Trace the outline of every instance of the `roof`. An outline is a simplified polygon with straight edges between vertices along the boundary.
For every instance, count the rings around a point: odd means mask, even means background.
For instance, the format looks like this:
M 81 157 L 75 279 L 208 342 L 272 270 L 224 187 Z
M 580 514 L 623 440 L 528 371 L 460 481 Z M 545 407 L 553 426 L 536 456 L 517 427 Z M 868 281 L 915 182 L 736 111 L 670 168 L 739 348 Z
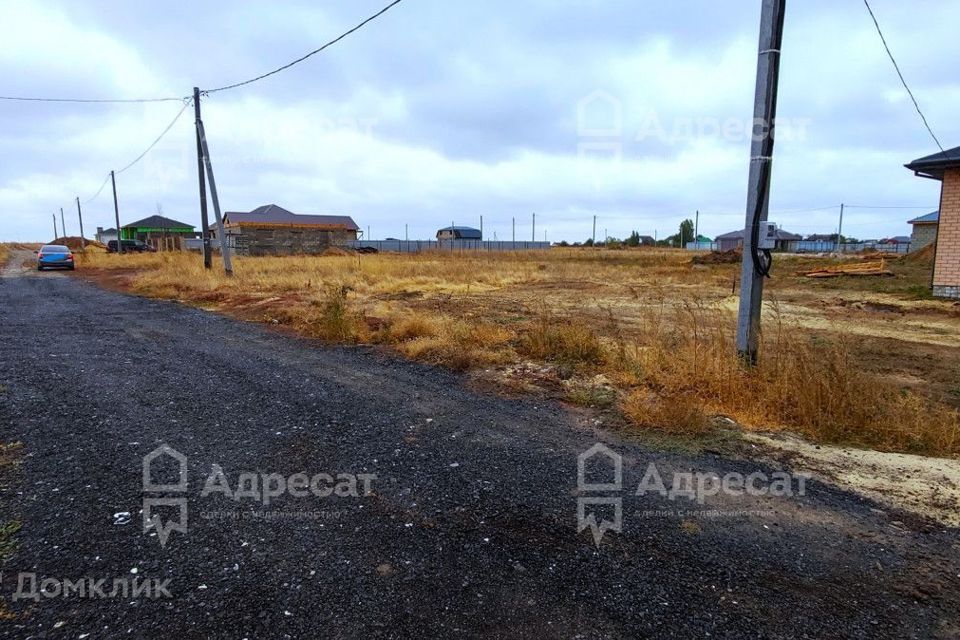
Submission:
M 138 221 L 121 226 L 125 229 L 134 228 L 169 229 L 194 229 L 193 225 L 187 224 L 158 215 L 153 215 Z
M 783 240 L 787 241 L 792 240 L 802 240 L 802 235 L 792 233 L 778 227 L 776 231 L 776 240 Z M 740 230 L 729 232 L 718 236 L 714 239 L 715 241 L 739 239 L 743 239 L 746 230 Z
M 117 233 L 117 232 L 116 228 L 109 228 L 98 231 L 98 233 L 107 234 L 113 233 L 113 234 Z
M 334 215 L 312 215 L 296 214 L 274 204 L 259 207 L 249 212 L 225 212 L 223 221 L 234 224 L 289 225 L 344 228 L 348 230 L 359 231 L 359 227 L 350 216 Z
M 960 168 L 960 147 L 955 147 L 950 149 L 919 158 L 904 166 L 920 175 L 942 180 L 945 169 Z
M 939 211 L 935 211 L 930 213 L 923 215 L 908 221 L 908 224 L 937 224 L 939 221 Z

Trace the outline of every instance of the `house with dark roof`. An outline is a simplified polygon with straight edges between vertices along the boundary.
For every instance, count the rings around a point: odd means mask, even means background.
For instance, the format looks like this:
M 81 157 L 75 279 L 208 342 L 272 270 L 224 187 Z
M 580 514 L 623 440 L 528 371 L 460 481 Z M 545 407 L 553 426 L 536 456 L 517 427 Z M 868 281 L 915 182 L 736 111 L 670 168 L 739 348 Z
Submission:
M 482 231 L 475 228 L 464 226 L 449 226 L 439 229 L 436 233 L 436 237 L 438 241 L 449 240 L 482 240 Z
M 960 146 L 919 158 L 905 165 L 918 176 L 939 181 L 941 189 L 940 201 L 941 205 L 937 216 L 934 246 L 934 262 L 932 282 L 932 290 L 934 296 L 960 299 Z
M 714 240 L 719 251 L 727 251 L 738 248 L 742 248 L 745 235 L 745 230 L 742 229 L 717 236 Z M 775 246 L 775 250 L 788 250 L 788 243 L 790 242 L 802 240 L 802 235 L 791 233 L 778 227 L 776 231 Z
M 120 235 L 123 240 L 140 240 L 158 250 L 184 250 L 184 239 L 198 237 L 194 226 L 159 215 L 153 215 L 146 218 L 121 226 Z
M 939 219 L 939 211 L 935 211 L 910 220 L 909 219 L 908 224 L 912 225 L 911 242 L 911 251 L 916 251 L 932 244 L 936 242 Z
M 350 216 L 337 215 L 296 214 L 274 204 L 259 207 L 249 212 L 226 212 L 223 216 L 223 226 L 229 244 L 239 255 L 274 255 L 319 254 L 331 246 L 357 240 L 360 228 Z M 210 231 L 215 239 L 217 233 L 215 228 Z

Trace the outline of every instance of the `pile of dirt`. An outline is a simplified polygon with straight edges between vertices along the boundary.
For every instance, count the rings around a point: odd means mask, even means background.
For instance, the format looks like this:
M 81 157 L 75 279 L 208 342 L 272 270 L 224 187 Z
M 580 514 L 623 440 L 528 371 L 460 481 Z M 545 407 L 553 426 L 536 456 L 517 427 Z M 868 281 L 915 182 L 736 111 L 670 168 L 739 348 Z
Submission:
M 931 266 L 933 265 L 935 253 L 935 247 L 932 243 L 920 249 L 912 252 L 906 255 L 903 259 L 907 263 L 920 265 Z
M 321 255 L 326 256 L 346 256 L 353 255 L 354 252 L 348 250 L 341 247 L 331 246 L 323 251 Z
M 736 248 L 725 251 L 712 251 L 707 254 L 694 256 L 692 260 L 693 264 L 707 265 L 712 264 L 733 264 L 740 263 L 742 259 L 742 248 Z
M 64 245 L 72 250 L 77 251 L 81 250 L 83 245 L 79 236 L 71 236 L 67 237 L 59 237 L 48 244 Z M 108 248 L 102 243 L 95 240 L 87 239 L 83 239 L 83 242 L 87 248 L 94 248 L 104 249 Z

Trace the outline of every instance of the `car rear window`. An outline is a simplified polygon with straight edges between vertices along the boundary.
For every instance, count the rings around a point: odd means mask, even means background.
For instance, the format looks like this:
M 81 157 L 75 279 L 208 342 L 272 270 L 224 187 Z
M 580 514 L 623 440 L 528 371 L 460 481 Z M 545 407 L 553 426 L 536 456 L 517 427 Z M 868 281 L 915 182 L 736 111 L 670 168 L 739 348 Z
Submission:
M 46 254 L 60 254 L 69 253 L 70 251 L 67 247 L 63 246 L 45 246 L 41 248 L 41 253 Z

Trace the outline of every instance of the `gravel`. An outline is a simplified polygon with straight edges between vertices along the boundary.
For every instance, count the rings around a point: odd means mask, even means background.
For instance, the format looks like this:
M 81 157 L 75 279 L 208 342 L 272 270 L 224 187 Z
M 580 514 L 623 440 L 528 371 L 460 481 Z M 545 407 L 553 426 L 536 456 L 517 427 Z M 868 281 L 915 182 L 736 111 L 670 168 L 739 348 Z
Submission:
M 547 401 L 504 398 L 469 389 L 458 375 L 398 359 L 373 349 L 329 347 L 196 309 L 104 291 L 68 275 L 10 272 L 0 282 L 0 440 L 23 442 L 23 463 L 3 493 L 0 517 L 22 521 L 18 550 L 4 562 L 0 590 L 14 618 L 0 622 L 2 637 L 208 637 L 212 638 L 391 637 L 601 638 L 624 637 L 804 638 L 922 638 L 960 635 L 960 566 L 957 530 L 937 527 L 810 480 L 802 497 L 713 496 L 704 505 L 634 492 L 651 461 L 662 472 L 773 472 L 751 461 L 661 453 L 595 430 L 589 420 Z M 600 439 L 624 456 L 623 527 L 595 545 L 589 531 L 577 532 L 577 456 Z M 278 495 L 267 505 L 251 499 L 233 500 L 218 490 L 202 495 L 215 464 L 236 490 L 240 474 L 375 474 L 371 496 Z M 172 531 L 164 547 L 143 522 L 142 458 L 163 443 L 187 456 L 188 490 L 154 492 L 188 500 L 188 531 Z M 166 580 L 171 597 L 54 597 L 12 601 L 20 571 L 50 580 L 106 579 L 108 593 L 113 580 Z M 696 509 L 747 510 L 747 516 L 676 513 Z M 169 465 L 158 469 L 164 480 L 177 479 Z

